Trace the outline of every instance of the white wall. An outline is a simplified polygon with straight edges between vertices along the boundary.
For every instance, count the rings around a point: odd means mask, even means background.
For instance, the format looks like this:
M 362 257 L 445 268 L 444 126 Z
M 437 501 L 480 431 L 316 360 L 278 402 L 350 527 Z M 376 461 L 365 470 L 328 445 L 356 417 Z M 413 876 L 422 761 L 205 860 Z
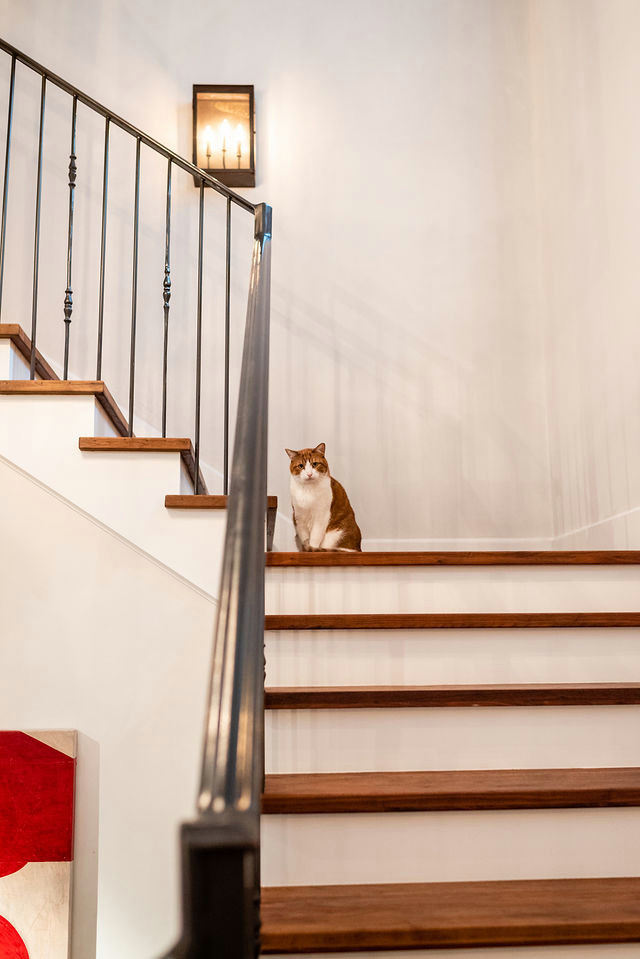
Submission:
M 197 0 L 187 8 L 164 0 L 48 3 L 43 0 L 0 0 L 2 35 L 187 157 L 191 141 L 191 85 L 195 82 L 254 82 L 257 91 L 258 187 L 246 194 L 274 206 L 273 311 L 270 489 L 287 505 L 288 461 L 282 449 L 326 442 L 331 468 L 348 488 L 366 538 L 380 540 L 535 539 L 552 533 L 539 296 L 539 268 L 534 237 L 537 221 L 531 122 L 528 4 L 511 0 L 332 1 L 318 8 L 289 0 L 225 5 Z M 139 416 L 153 423 L 158 414 L 164 167 L 145 155 L 142 162 L 150 177 L 142 203 L 145 230 L 141 239 L 141 330 L 140 362 L 146 379 L 139 389 Z M 101 125 L 92 125 L 83 110 L 76 206 L 78 227 L 75 369 L 89 363 L 94 351 L 99 224 L 87 222 L 100 201 Z M 115 330 L 129 323 L 132 166 L 120 143 L 110 233 L 107 378 L 126 403 L 127 335 L 116 341 Z M 64 272 L 66 132 L 57 160 L 58 194 L 48 185 L 47 239 L 55 233 L 59 251 L 42 266 L 43 345 L 59 351 Z M 182 351 L 174 363 L 192 369 L 195 279 L 192 272 L 196 227 L 193 208 L 175 225 L 173 314 Z M 32 208 L 12 198 L 12 225 L 23 232 L 24 275 L 12 268 L 7 300 L 28 326 Z M 206 367 L 220 373 L 221 232 L 209 252 Z M 241 241 L 242 212 L 237 213 L 234 330 L 241 329 L 248 251 Z M 208 459 L 219 466 L 218 387 L 209 389 L 204 405 Z M 192 398 L 172 393 L 172 430 L 189 429 Z M 31 84 L 31 131 L 37 126 L 37 84 Z M 208 196 L 207 219 L 213 225 L 223 205 Z M 68 123 L 68 106 L 60 105 L 51 123 Z M 195 189 L 185 182 L 180 199 L 194 203 Z M 22 196 L 34 190 L 32 170 Z M 20 166 L 26 170 L 27 136 Z
M 530 4 L 535 120 L 535 146 L 540 194 L 540 239 L 552 474 L 554 532 L 562 546 L 638 546 L 640 542 L 640 457 L 637 439 L 640 416 L 640 380 L 638 376 L 640 292 L 639 252 L 640 248 L 640 130 L 637 120 L 637 93 L 640 83 L 640 68 L 636 42 L 640 28 L 640 6 L 632 0 L 536 0 Z
M 96 936 L 95 892 L 98 896 L 97 923 L 98 959 L 130 959 L 163 954 L 177 934 L 179 902 L 177 829 L 180 821 L 193 818 L 215 608 L 213 602 L 108 530 L 0 458 L 0 607 L 2 619 L 0 654 L 0 729 L 45 729 L 74 728 L 79 729 L 73 959 L 92 959 Z

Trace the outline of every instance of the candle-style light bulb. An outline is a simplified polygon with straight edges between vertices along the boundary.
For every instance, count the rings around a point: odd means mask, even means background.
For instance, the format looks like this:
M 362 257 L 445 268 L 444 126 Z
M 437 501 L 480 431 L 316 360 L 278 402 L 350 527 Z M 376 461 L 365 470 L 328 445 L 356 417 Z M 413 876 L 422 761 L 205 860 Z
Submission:
M 227 119 L 224 119 L 221 125 L 222 151 L 223 168 L 226 168 L 226 160 L 227 142 L 230 138 L 230 127 L 229 123 Z
M 210 170 L 210 162 L 212 154 L 214 150 L 214 138 L 212 129 L 210 125 L 207 125 L 202 135 L 202 138 L 204 142 L 207 160 L 207 170 Z
M 238 169 L 241 167 L 242 151 L 243 133 L 243 129 L 240 123 L 236 126 L 235 136 L 237 148 L 236 151 Z

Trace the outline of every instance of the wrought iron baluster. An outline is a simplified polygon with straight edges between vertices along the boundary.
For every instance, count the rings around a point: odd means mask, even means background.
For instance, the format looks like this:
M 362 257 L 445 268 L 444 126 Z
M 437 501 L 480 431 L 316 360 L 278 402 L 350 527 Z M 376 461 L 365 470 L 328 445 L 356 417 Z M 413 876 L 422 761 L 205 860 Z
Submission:
M 11 141 L 15 80 L 16 58 L 14 54 L 11 59 L 11 65 L 7 119 L 6 142 L 2 210 L 0 230 L 0 314 L 1 316 L 4 269 L 5 249 L 6 224 L 8 193 Z
M 170 235 L 171 213 L 171 194 L 172 162 L 169 158 L 167 174 L 166 209 L 165 254 L 163 289 L 164 331 L 163 350 L 163 383 L 162 406 L 162 436 L 166 438 L 167 399 L 168 338 L 170 298 L 171 294 L 170 263 Z
M 137 319 L 137 292 L 138 258 L 139 207 L 140 177 L 140 155 L 141 139 L 137 136 L 136 141 L 135 203 L 134 208 L 133 262 L 132 271 L 132 304 L 131 327 L 130 356 L 129 412 L 128 416 L 129 436 L 133 436 L 134 396 L 135 376 L 136 323 Z
M 229 407 L 230 325 L 230 281 L 231 259 L 231 200 L 227 197 L 226 224 L 226 261 L 224 350 L 225 365 L 224 374 L 223 451 L 224 462 L 223 467 L 223 494 L 228 496 L 229 486 Z
M 108 187 L 110 120 L 108 116 L 105 121 L 104 151 L 102 212 L 100 267 L 99 296 L 98 332 L 97 339 L 97 360 L 96 379 L 101 380 L 102 358 L 103 330 L 104 306 L 104 291 L 105 269 Z
M 200 484 L 199 466 L 200 454 L 200 416 L 201 394 L 201 355 L 202 333 L 202 287 L 204 206 L 204 179 L 200 184 L 199 213 L 198 269 L 197 321 L 196 362 L 195 428 L 194 433 L 194 447 L 195 469 L 194 490 L 195 494 L 199 494 Z
M 39 251 L 42 173 L 43 139 L 46 92 L 46 76 L 42 75 L 41 96 L 37 178 L 34 242 L 34 258 L 32 304 L 30 375 L 31 380 L 35 379 L 36 353 L 36 339 L 38 292 Z
M 74 197 L 77 173 L 76 156 L 77 95 L 73 97 L 72 117 L 71 144 L 69 163 L 69 201 L 68 224 L 67 269 L 67 283 L 64 302 L 65 341 L 64 352 L 64 366 L 63 379 L 68 380 L 69 348 L 70 328 L 73 305 L 72 274 L 73 228 L 74 206 Z

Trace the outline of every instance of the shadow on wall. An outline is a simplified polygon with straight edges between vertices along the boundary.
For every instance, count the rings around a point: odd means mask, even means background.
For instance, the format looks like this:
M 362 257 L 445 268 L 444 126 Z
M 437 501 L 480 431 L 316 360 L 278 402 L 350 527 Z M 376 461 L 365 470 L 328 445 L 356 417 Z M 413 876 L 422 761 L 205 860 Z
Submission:
M 282 512 L 288 513 L 288 470 L 280 446 L 304 447 L 326 441 L 329 466 L 348 490 L 366 538 L 408 540 L 549 536 L 549 526 L 541 528 L 540 515 L 547 521 L 546 464 L 519 419 L 520 411 L 507 408 L 499 390 L 500 362 L 489 355 L 484 366 L 475 349 L 459 348 L 451 331 L 432 321 L 426 308 L 423 314 L 399 302 L 385 304 L 372 278 L 357 277 L 347 286 L 328 280 L 321 305 L 274 283 L 272 309 L 271 460 L 269 468 L 270 490 L 278 494 Z M 355 294 L 354 289 L 372 289 L 368 302 Z

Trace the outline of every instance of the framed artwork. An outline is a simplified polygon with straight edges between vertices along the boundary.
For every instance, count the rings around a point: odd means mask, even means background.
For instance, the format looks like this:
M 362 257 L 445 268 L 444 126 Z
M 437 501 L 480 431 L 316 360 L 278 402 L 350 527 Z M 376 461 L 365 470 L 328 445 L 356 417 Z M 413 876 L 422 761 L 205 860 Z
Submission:
M 0 959 L 68 959 L 70 946 L 70 919 L 73 848 L 74 799 L 77 736 L 75 731 L 0 731 Z

